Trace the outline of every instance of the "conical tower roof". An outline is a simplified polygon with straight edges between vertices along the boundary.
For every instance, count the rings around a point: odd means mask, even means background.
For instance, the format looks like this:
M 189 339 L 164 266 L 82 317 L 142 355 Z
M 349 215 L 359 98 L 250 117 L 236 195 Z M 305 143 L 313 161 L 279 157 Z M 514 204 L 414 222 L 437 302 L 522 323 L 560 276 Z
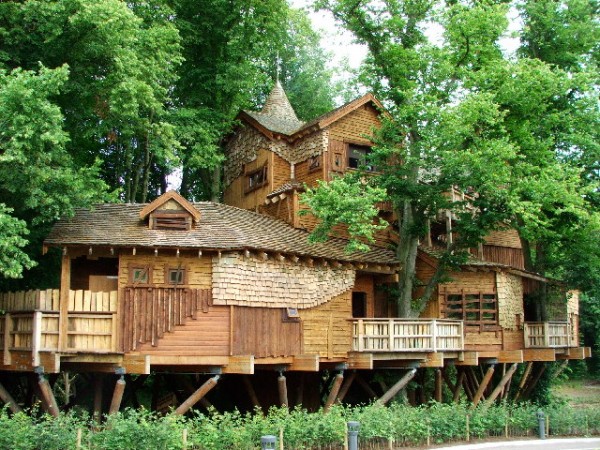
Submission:
M 271 131 L 288 135 L 292 134 L 303 126 L 304 122 L 299 120 L 283 88 L 278 80 L 277 80 L 264 105 L 260 112 L 255 112 L 247 111 L 245 112 L 255 119 L 263 126 Z

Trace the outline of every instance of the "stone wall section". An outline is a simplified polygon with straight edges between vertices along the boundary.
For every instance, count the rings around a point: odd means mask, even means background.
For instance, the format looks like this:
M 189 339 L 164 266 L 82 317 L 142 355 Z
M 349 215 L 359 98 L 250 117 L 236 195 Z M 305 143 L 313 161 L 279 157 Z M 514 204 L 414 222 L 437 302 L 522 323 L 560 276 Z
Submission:
M 521 277 L 499 271 L 496 275 L 499 325 L 506 330 L 517 330 L 523 322 L 524 315 L 523 300 L 523 285 Z
M 242 174 L 244 165 L 254 160 L 257 156 L 259 149 L 271 149 L 271 144 L 265 136 L 255 129 L 246 125 L 237 133 L 227 145 L 226 152 L 227 158 L 224 169 L 224 187 L 229 186 L 233 180 Z
M 299 309 L 311 308 L 325 303 L 337 296 L 353 288 L 355 281 L 355 270 L 343 267 L 337 268 L 315 264 L 313 267 L 302 265 L 289 260 L 282 261 L 271 259 L 263 260 L 255 256 L 246 257 L 238 253 L 230 253 L 213 257 L 212 263 L 213 277 L 213 301 L 215 305 L 230 305 L 275 308 L 293 307 Z
M 298 163 L 303 161 L 312 156 L 315 156 L 321 154 L 327 150 L 329 139 L 329 129 L 318 131 L 308 136 L 297 141 L 289 150 L 289 161 L 293 163 Z

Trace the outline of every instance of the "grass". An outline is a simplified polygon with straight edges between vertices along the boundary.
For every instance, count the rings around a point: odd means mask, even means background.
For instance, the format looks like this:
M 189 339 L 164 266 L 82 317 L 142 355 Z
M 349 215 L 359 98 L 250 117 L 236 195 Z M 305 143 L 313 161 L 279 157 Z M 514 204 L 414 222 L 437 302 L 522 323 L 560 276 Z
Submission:
M 596 380 L 568 380 L 553 387 L 552 392 L 557 398 L 567 401 L 567 403 L 574 407 L 583 408 L 600 408 L 600 382 Z

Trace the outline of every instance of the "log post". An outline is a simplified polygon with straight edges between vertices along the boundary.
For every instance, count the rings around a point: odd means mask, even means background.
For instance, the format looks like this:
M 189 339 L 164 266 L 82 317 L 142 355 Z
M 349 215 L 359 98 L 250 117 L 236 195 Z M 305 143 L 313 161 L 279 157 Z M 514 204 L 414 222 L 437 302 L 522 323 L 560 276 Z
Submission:
M 93 416 L 93 420 L 100 423 L 102 416 L 103 388 L 103 374 L 97 372 L 94 376 L 94 382 L 93 380 L 94 388 Z
M 0 382 L 0 398 L 8 407 L 13 413 L 17 413 L 22 411 L 22 409 L 17 403 L 11 395 Z
M 523 394 L 523 398 L 528 398 L 535 387 L 539 381 L 546 369 L 546 364 L 542 363 L 539 371 L 537 371 L 528 384 Z
M 111 402 L 109 409 L 109 415 L 117 414 L 120 409 L 121 404 L 125 389 L 126 383 L 124 377 L 124 373 L 121 373 L 119 378 L 116 382 L 112 397 Z
M 351 385 L 356 377 L 356 371 L 352 371 L 349 376 L 345 378 L 337 397 L 336 402 L 339 403 L 343 402 L 344 399 L 348 392 Z
M 460 391 L 463 385 L 465 378 L 465 372 L 461 370 L 458 374 L 457 381 L 455 387 L 453 391 L 453 401 L 454 403 L 458 402 L 460 394 Z
M 175 410 L 175 414 L 182 415 L 186 413 L 202 398 L 211 390 L 215 387 L 221 377 L 219 375 L 215 375 L 215 376 L 209 379 L 189 397 Z
M 302 405 L 304 401 L 304 395 L 305 377 L 305 373 L 300 373 L 300 378 L 299 385 L 297 391 L 296 400 L 295 405 L 298 406 L 302 406 Z
M 454 393 L 456 386 L 452 382 L 447 372 L 445 367 L 441 369 L 441 373 L 444 381 L 452 393 Z
M 489 383 L 494 373 L 495 369 L 493 363 L 488 369 L 480 384 L 478 389 L 474 396 L 473 401 L 472 408 L 476 408 L 479 402 L 483 396 L 483 394 Z
M 484 407 L 486 408 L 490 406 L 496 399 L 501 392 L 504 387 L 512 377 L 518 366 L 518 363 L 513 363 L 509 370 L 506 373 L 489 397 L 485 400 Z
M 60 290 L 59 309 L 59 323 L 58 346 L 58 350 L 65 350 L 67 347 L 68 325 L 68 315 L 70 288 L 71 266 L 71 260 L 69 254 L 63 254 L 61 268 Z
M 252 384 L 250 377 L 248 375 L 244 375 L 243 374 L 242 379 L 254 408 L 261 408 L 261 405 L 259 401 L 255 390 Z
M 286 378 L 283 374 L 283 372 L 280 372 L 277 380 L 278 384 L 278 391 L 280 404 L 282 407 L 286 407 L 289 405 L 288 400 L 287 383 Z
M 393 397 L 411 381 L 414 377 L 418 369 L 414 368 L 410 370 L 397 382 L 381 397 L 377 401 L 378 404 L 383 405 L 387 404 Z
M 552 374 L 552 378 L 555 379 L 559 377 L 566 368 L 568 365 L 569 361 L 570 360 L 566 359 L 560 365 L 556 371 Z
M 324 412 L 327 413 L 337 398 L 344 378 L 343 372 L 336 375 L 333 381 L 331 389 L 324 406 Z
M 533 362 L 529 361 L 531 362 L 528 362 L 525 370 L 521 379 L 514 397 L 514 402 L 518 401 L 523 392 L 524 387 L 529 377 L 533 366 Z
M 434 393 L 435 401 L 439 403 L 442 403 L 442 395 L 443 381 L 442 374 L 441 370 L 438 368 L 436 369 L 435 370 L 435 389 Z
M 48 381 L 43 374 L 43 372 L 38 372 L 38 381 L 39 391 L 42 397 L 42 400 L 46 407 L 47 412 L 54 417 L 59 417 L 59 411 L 57 403 L 53 392 Z

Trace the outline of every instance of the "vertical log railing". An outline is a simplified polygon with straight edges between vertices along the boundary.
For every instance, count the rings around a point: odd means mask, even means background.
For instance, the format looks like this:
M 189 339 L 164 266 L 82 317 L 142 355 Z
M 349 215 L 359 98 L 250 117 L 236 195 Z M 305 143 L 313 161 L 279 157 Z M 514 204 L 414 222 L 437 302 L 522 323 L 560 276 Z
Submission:
M 167 288 L 153 287 L 128 287 L 123 290 L 121 306 L 121 350 L 125 352 L 136 350 L 140 344 L 150 343 L 153 347 L 157 345 L 159 339 L 166 333 L 173 331 L 174 327 L 185 324 L 187 319 L 196 319 L 197 312 L 206 305 L 211 303 L 213 292 L 209 289 L 195 289 L 171 287 Z
M 551 322 L 526 322 L 524 325 L 524 339 L 525 348 L 564 348 L 578 345 L 572 339 L 572 331 L 569 322 L 565 321 L 553 321 Z

